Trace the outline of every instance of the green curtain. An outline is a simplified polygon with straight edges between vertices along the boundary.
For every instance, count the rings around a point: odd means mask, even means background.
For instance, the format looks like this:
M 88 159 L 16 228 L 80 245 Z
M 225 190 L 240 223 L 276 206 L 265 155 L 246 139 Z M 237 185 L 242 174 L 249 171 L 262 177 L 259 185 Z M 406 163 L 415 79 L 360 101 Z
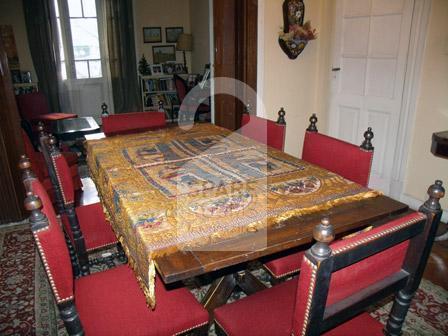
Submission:
M 132 1 L 124 0 L 105 0 L 106 22 L 106 30 L 109 60 L 114 107 L 115 113 L 133 112 L 142 110 L 141 101 L 139 93 L 135 47 L 133 18 Z
M 55 44 L 58 40 L 55 20 L 54 9 L 52 0 L 23 0 L 23 5 L 27 32 L 30 50 L 35 70 L 38 78 L 39 86 L 39 90 L 46 95 L 51 112 L 60 112 L 60 106 L 58 84 L 58 72 L 57 57 L 56 53 L 57 49 Z

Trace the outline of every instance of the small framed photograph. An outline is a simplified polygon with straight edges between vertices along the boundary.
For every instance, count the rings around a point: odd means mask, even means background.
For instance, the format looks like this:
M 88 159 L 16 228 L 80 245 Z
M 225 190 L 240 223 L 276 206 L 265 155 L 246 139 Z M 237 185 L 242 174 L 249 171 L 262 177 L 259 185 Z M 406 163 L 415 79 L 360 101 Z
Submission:
M 163 74 L 163 69 L 161 64 L 155 64 L 151 65 L 151 70 L 153 75 L 159 75 Z
M 176 61 L 175 47 L 172 45 L 161 45 L 159 46 L 154 46 L 152 47 L 153 51 L 153 62 L 156 64 L 160 64 L 168 62 Z
M 185 67 L 183 63 L 176 63 L 175 66 L 175 73 L 178 74 L 185 74 L 186 72 L 186 71 Z
M 161 27 L 144 27 L 143 30 L 143 42 L 146 43 L 158 43 L 162 42 Z
M 182 34 L 184 31 L 183 27 L 167 27 L 166 30 L 166 42 L 169 43 L 176 43 L 180 34 Z
M 163 72 L 166 74 L 174 74 L 175 72 L 175 68 L 176 64 L 174 63 L 166 63 L 164 64 L 163 65 Z

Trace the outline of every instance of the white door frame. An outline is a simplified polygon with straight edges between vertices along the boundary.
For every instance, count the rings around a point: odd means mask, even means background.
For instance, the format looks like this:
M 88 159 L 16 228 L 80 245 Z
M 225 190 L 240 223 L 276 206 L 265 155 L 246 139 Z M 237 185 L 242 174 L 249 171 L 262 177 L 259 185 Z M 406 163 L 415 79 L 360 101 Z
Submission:
M 404 182 L 406 175 L 406 171 L 409 154 L 411 140 L 415 125 L 416 106 L 419 92 L 420 91 L 421 73 L 427 33 L 432 0 L 415 0 L 411 28 L 410 39 L 404 84 L 404 86 L 397 141 L 397 147 L 402 151 L 396 151 L 396 159 L 393 166 L 392 174 L 391 197 L 405 201 L 412 207 L 417 207 L 421 205 L 421 200 L 416 200 L 411 203 L 404 193 Z

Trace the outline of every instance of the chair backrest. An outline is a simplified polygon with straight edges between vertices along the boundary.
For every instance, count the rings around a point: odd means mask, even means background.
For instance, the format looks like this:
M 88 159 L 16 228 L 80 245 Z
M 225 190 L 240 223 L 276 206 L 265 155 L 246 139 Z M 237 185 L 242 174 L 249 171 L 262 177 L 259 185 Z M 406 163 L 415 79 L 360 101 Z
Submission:
M 132 112 L 130 113 L 115 114 L 102 117 L 102 125 L 103 131 L 107 137 L 108 136 L 119 134 L 124 134 L 162 128 L 166 127 L 165 112 Z
M 283 151 L 284 147 L 285 136 L 286 128 L 286 124 L 272 121 L 252 115 L 247 114 L 243 114 L 242 117 L 240 130 L 241 134 L 252 139 L 269 146 L 277 149 Z
M 25 201 L 25 206 L 27 210 L 31 211 L 30 219 L 31 227 L 36 244 L 53 292 L 57 303 L 61 304 L 73 299 L 73 276 L 69 253 L 64 236 L 53 207 L 47 193 L 39 180 L 30 176 L 24 183 L 27 190 L 27 197 Z
M 174 82 L 179 100 L 180 104 L 183 101 L 186 95 L 187 91 L 187 86 L 183 78 L 176 74 L 172 77 L 174 78 Z
M 343 240 L 339 240 L 328 246 L 334 237 L 334 232 L 327 217 L 315 228 L 313 236 L 317 242 L 303 256 L 297 290 L 293 324 L 294 335 L 318 335 L 355 316 L 374 302 L 378 301 L 393 293 L 403 290 L 410 295 L 417 289 L 430 252 L 441 214 L 439 199 L 445 194 L 440 180 L 428 190 L 430 198 L 420 210 L 427 213 L 414 212 Z
M 29 121 L 36 120 L 40 115 L 50 113 L 49 105 L 46 98 L 43 93 L 39 92 L 32 92 L 34 93 L 29 93 L 16 96 L 18 107 L 19 112 L 22 118 Z
M 36 152 L 27 133 L 22 129 L 21 128 L 21 133 L 24 145 L 25 153 L 32 163 L 37 175 L 40 180 L 43 180 L 44 178 L 47 174 L 46 167 L 43 163 L 39 158 L 39 156 L 43 154 Z
M 342 176 L 347 179 L 367 187 L 369 182 L 370 174 L 374 151 L 372 146 L 368 147 L 363 146 L 366 140 L 364 141 L 363 145 L 359 146 L 325 135 L 318 133 L 316 128 L 315 130 L 306 130 L 303 146 L 302 159 L 308 162 L 319 166 Z M 364 135 L 368 137 L 373 136 L 370 128 Z

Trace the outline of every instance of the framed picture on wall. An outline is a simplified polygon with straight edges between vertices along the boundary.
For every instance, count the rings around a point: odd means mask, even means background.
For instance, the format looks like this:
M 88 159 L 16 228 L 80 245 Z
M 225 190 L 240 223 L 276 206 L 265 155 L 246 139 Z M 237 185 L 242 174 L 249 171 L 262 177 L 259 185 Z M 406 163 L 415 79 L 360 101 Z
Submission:
M 144 27 L 143 30 L 143 42 L 146 43 L 158 43 L 162 42 L 161 27 Z
M 169 43 L 176 43 L 180 34 L 182 34 L 184 31 L 183 27 L 167 27 L 166 30 L 166 42 Z
M 153 51 L 153 63 L 158 64 L 160 64 L 168 62 L 173 62 L 176 60 L 175 47 L 172 45 L 162 45 L 158 46 L 154 46 L 152 47 Z

